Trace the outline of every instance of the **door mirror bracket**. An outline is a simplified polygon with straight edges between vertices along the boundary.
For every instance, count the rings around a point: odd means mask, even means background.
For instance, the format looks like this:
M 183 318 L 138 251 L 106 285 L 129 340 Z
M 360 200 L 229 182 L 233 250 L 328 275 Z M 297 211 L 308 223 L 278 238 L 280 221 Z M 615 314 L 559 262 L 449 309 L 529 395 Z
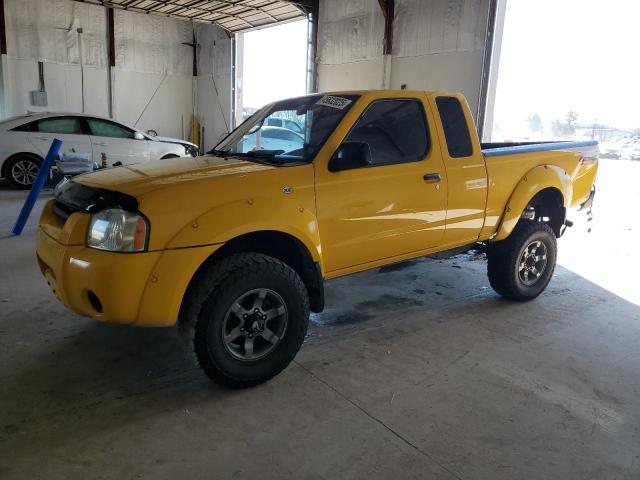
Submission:
M 331 159 L 328 166 L 329 171 L 334 172 L 358 168 L 362 168 L 371 166 L 372 162 L 371 150 L 369 144 L 364 142 L 345 142 L 340 145 Z

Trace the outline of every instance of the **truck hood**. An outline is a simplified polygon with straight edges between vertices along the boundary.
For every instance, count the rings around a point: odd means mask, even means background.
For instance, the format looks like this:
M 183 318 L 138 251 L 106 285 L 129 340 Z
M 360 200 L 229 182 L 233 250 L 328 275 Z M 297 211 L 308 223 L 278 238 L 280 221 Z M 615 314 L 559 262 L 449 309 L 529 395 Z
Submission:
M 169 159 L 100 170 L 73 178 L 56 186 L 55 196 L 59 208 L 68 213 L 80 211 L 92 213 L 108 208 L 116 208 L 142 213 L 150 222 L 149 250 L 155 250 L 222 243 L 230 238 L 246 233 L 246 228 L 289 231 L 289 220 L 295 219 L 299 230 L 311 228 L 317 231 L 315 223 L 315 201 L 314 166 L 310 163 L 277 167 L 238 159 L 238 158 L 202 157 Z
M 105 169 L 75 177 L 73 181 L 92 187 L 100 189 L 120 192 L 137 197 L 158 189 L 188 182 L 202 182 L 213 178 L 227 176 L 242 176 L 257 172 L 272 170 L 276 167 L 233 158 L 224 158 L 209 156 L 185 157 L 145 162 L 131 165 Z

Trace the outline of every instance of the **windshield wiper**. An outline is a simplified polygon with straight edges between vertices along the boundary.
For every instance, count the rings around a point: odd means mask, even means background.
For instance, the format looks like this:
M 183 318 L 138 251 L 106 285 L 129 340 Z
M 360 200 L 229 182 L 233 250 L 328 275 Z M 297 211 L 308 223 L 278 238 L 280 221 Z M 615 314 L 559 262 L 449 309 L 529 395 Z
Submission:
M 208 151 L 207 154 L 213 155 L 224 158 L 230 156 L 231 154 L 230 152 L 221 150 L 211 149 L 213 150 Z
M 239 158 L 243 158 L 249 161 L 270 165 L 275 165 L 283 163 L 278 160 L 277 155 L 284 153 L 284 150 L 278 149 L 280 150 L 253 150 L 248 152 L 236 153 L 232 155 Z
M 242 154 L 250 157 L 263 158 L 274 158 L 278 155 L 285 153 L 285 151 L 281 149 L 276 150 L 253 150 Z

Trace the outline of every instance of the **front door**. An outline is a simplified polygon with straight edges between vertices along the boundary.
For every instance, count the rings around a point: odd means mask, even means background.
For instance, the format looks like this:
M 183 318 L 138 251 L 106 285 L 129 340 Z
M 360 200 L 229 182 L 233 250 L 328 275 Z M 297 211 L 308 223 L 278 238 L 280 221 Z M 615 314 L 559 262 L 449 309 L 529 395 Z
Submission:
M 345 269 L 358 270 L 372 264 L 437 246 L 443 238 L 446 213 L 446 175 L 439 146 L 429 126 L 432 115 L 423 98 L 390 98 L 371 102 L 364 108 L 357 121 L 342 143 L 367 144 L 370 152 L 370 163 L 365 166 L 348 165 L 343 169 L 337 156 L 328 162 L 316 162 L 316 184 L 317 206 L 325 272 L 329 274 Z
M 150 157 L 148 141 L 145 139 L 136 139 L 134 130 L 114 122 L 103 119 L 91 118 L 87 118 L 87 121 L 91 135 L 91 140 L 96 161 L 100 161 L 103 153 L 106 155 L 107 165 L 110 166 L 117 162 L 127 165 L 147 161 Z
M 85 132 L 82 117 L 76 116 L 62 116 L 42 119 L 37 122 L 37 127 L 33 131 L 29 133 L 29 139 L 40 153 L 43 158 L 46 155 L 55 137 L 56 138 L 62 140 L 60 155 L 69 152 L 88 155 L 90 162 L 96 162 L 92 155 L 92 147 L 90 137 Z

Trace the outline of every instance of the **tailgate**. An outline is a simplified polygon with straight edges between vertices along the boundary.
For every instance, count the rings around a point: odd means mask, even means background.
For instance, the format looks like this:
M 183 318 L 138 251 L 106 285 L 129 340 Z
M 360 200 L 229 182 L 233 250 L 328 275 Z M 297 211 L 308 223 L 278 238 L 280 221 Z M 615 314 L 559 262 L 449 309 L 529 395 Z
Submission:
M 575 174 L 573 178 L 573 197 L 571 207 L 577 207 L 583 204 L 590 196 L 595 180 L 598 168 L 598 159 L 594 157 L 584 157 L 580 160 Z

